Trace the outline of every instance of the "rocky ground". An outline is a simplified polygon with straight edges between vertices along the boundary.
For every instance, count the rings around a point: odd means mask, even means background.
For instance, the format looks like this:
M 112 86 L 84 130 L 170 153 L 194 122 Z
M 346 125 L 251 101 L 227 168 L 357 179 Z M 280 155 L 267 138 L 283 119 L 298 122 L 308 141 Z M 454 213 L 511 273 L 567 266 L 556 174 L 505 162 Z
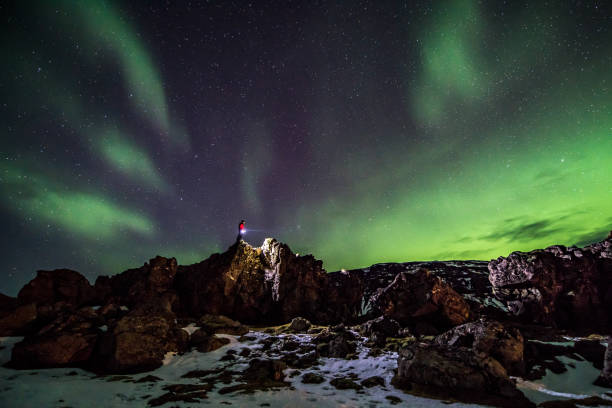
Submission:
M 0 328 L 2 360 L 0 398 L 1 406 L 192 406 L 201 403 L 244 405 L 348 406 L 429 405 L 451 401 L 496 406 L 542 406 L 612 405 L 612 355 L 608 347 L 612 305 L 612 237 L 584 248 L 552 247 L 527 253 L 517 252 L 490 262 L 470 261 L 380 264 L 363 269 L 326 273 L 315 257 L 294 255 L 288 246 L 268 238 L 260 248 L 241 242 L 199 264 L 178 266 L 175 259 L 156 257 L 141 267 L 109 277 L 99 277 L 93 286 L 80 273 L 68 270 L 42 271 L 13 298 L 0 295 Z M 86 392 L 88 384 L 105 391 L 89 404 L 76 396 Z

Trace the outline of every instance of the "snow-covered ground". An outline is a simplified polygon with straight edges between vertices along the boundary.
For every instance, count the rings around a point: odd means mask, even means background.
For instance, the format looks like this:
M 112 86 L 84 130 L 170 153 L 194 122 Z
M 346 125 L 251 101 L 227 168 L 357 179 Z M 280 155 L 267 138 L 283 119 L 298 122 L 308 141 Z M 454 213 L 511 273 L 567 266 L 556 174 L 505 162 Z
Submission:
M 162 367 L 151 372 L 128 376 L 113 376 L 99 377 L 86 371 L 70 368 L 62 369 L 16 370 L 0 367 L 0 407 L 38 408 L 43 407 L 146 407 L 148 401 L 165 393 L 162 388 L 169 384 L 199 384 L 199 378 L 181 378 L 185 374 L 194 370 L 222 370 L 232 365 L 231 369 L 239 372 L 247 367 L 249 358 L 239 356 L 239 351 L 246 347 L 255 352 L 263 347 L 258 341 L 270 335 L 258 332 L 249 332 L 253 340 L 238 343 L 235 336 L 221 335 L 230 339 L 231 343 L 210 353 L 191 352 L 180 355 L 168 355 Z M 393 406 L 386 396 L 399 397 L 403 401 L 396 406 L 425 407 L 448 407 L 449 403 L 411 396 L 389 385 L 396 365 L 397 353 L 388 352 L 376 357 L 368 357 L 369 349 L 359 345 L 359 359 L 353 360 L 330 358 L 321 358 L 318 366 L 301 370 L 299 375 L 292 377 L 293 368 L 285 369 L 285 380 L 291 383 L 291 388 L 247 394 L 219 394 L 217 390 L 230 384 L 217 384 L 200 403 L 171 402 L 162 406 L 169 407 L 223 406 L 229 403 L 234 407 L 256 407 L 267 404 L 272 407 L 388 407 Z M 544 378 L 535 382 L 519 382 L 520 389 L 536 403 L 551 399 L 576 398 L 597 395 L 604 397 L 609 390 L 591 385 L 598 372 L 589 362 L 560 357 L 565 364 L 572 364 L 566 373 L 558 375 L 548 372 Z M 359 394 L 354 390 L 338 390 L 328 383 L 335 377 L 343 377 L 354 373 L 360 380 L 373 376 L 383 377 L 387 386 L 366 388 Z M 0 365 L 9 361 L 12 346 L 22 338 L 0 338 Z M 309 372 L 321 375 L 326 379 L 322 384 L 305 384 L 301 382 L 302 375 Z M 236 360 L 229 362 L 220 360 L 231 348 L 236 350 Z M 308 342 L 308 335 L 279 335 L 280 338 L 287 336 L 298 342 Z M 140 383 L 133 382 L 148 375 L 157 376 L 161 381 Z M 450 406 L 459 407 L 475 406 L 455 403 Z
M 563 363 L 567 371 L 558 375 L 546 369 L 546 374 L 542 379 L 531 382 L 517 379 L 517 386 L 524 393 L 526 397 L 536 403 L 557 399 L 581 399 L 593 396 L 599 396 L 604 399 L 612 400 L 608 393 L 612 393 L 612 390 L 594 385 L 593 383 L 599 375 L 600 371 L 587 361 L 580 361 L 564 356 L 559 356 L 556 358 Z M 561 346 L 574 346 L 573 340 L 566 342 L 541 342 L 544 343 Z
M 166 393 L 161 387 L 170 384 L 198 384 L 198 378 L 180 378 L 192 370 L 207 370 L 226 367 L 228 363 L 219 360 L 230 349 L 240 350 L 246 346 L 254 350 L 262 347 L 256 341 L 268 335 L 251 331 L 256 340 L 239 343 L 234 336 L 222 335 L 233 340 L 231 344 L 209 353 L 190 352 L 182 355 L 168 356 L 164 366 L 151 372 L 123 377 L 117 376 L 98 377 L 86 371 L 74 368 L 30 370 L 16 370 L 0 367 L 0 407 L 7 408 L 74 407 L 146 407 L 149 400 Z M 168 407 L 223 406 L 230 402 L 232 407 L 257 407 L 266 403 L 273 407 L 388 407 L 393 406 L 386 396 L 395 396 L 403 401 L 395 406 L 426 407 L 447 407 L 444 402 L 411 396 L 393 388 L 389 383 L 396 365 L 396 353 L 388 353 L 375 357 L 366 357 L 368 350 L 361 347 L 359 360 L 348 360 L 332 358 L 321 358 L 319 368 L 301 369 L 301 373 L 316 372 L 327 379 L 321 384 L 302 384 L 301 375 L 289 377 L 293 369 L 287 369 L 285 380 L 291 383 L 293 389 L 288 388 L 251 394 L 218 394 L 218 389 L 228 384 L 219 384 L 208 394 L 208 398 L 196 403 L 174 402 L 162 405 Z M 377 375 L 384 377 L 387 387 L 366 388 L 359 394 L 354 390 L 337 390 L 328 383 L 335 376 L 343 376 L 355 373 L 360 380 Z M 22 338 L 0 338 L 0 365 L 9 361 L 12 346 Z M 247 359 L 237 355 L 232 369 L 238 371 L 247 367 Z M 141 383 L 132 382 L 151 374 L 163 380 L 157 382 Z M 294 339 L 306 341 L 306 337 L 297 335 Z M 457 407 L 468 407 L 464 404 L 452 404 Z

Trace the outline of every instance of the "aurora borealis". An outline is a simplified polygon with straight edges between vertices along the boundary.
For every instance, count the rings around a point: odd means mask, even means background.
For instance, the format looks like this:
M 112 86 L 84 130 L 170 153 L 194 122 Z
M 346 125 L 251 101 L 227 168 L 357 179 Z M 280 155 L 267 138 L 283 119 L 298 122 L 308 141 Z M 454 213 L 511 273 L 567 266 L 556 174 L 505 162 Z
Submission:
M 314 254 L 328 271 L 368 266 L 376 262 L 490 258 L 554 244 L 582 245 L 603 239 L 612 228 L 612 12 L 607 2 L 450 1 L 244 2 L 129 2 L 13 1 L 1 6 L 2 32 L 0 177 L 3 263 L 0 291 L 12 295 L 39 270 L 65 267 L 77 270 L 90 279 L 140 265 L 157 254 L 176 257 L 182 265 L 198 261 L 232 244 L 239 219 L 247 220 L 247 241 L 257 246 L 268 235 L 288 243 L 294 251 Z

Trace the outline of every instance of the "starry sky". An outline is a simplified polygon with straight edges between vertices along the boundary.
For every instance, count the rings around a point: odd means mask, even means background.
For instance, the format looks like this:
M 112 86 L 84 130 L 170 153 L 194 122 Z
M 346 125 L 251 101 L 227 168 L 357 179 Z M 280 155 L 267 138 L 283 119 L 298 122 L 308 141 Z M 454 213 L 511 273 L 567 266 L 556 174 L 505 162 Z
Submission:
M 258 1 L 159 2 L 141 1 L 13 1 L 0 5 L 2 65 L 0 69 L 0 202 L 1 292 L 13 295 L 39 270 L 66 267 L 80 271 L 89 279 L 139 266 L 157 254 L 176 257 L 181 265 L 196 262 L 233 244 L 239 219 L 247 219 L 247 241 L 258 246 L 267 235 L 288 243 L 295 252 L 314 254 L 328 271 L 368 266 L 376 262 L 491 258 L 553 244 L 582 245 L 605 238 L 612 225 L 612 12 L 606 1 Z

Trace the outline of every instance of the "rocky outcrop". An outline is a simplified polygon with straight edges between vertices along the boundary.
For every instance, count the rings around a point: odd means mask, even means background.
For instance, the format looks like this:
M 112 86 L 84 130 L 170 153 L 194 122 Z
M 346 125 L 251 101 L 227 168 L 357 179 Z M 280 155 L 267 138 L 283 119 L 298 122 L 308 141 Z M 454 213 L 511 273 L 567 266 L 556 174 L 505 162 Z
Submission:
M 513 252 L 507 257 L 501 257 L 489 263 L 490 279 L 496 296 L 504 301 L 511 312 L 528 322 L 549 325 L 562 328 L 591 328 L 600 329 L 612 327 L 612 316 L 609 312 L 612 308 L 612 260 L 609 256 L 612 246 L 612 240 L 609 239 L 582 249 L 576 247 L 552 246 L 542 250 L 535 250 L 527 253 L 521 252 Z
M 403 326 L 410 325 L 423 321 L 433 325 L 439 329 L 444 329 L 464 323 L 470 318 L 470 308 L 465 299 L 441 279 L 425 269 L 420 269 L 414 273 L 400 272 L 391 284 L 385 288 L 380 290 L 372 298 L 372 303 L 374 310 L 381 314 L 397 321 Z
M 476 402 L 495 406 L 510 407 L 533 406 L 515 386 L 508 376 L 506 371 L 498 361 L 482 353 L 478 353 L 466 347 L 453 347 L 436 344 L 416 343 L 400 350 L 398 360 L 398 368 L 392 382 L 397 386 L 420 394 L 444 398 L 450 397 L 467 402 Z
M 189 334 L 177 326 L 175 315 L 156 304 L 149 304 L 137 308 L 118 320 L 113 327 L 109 327 L 107 332 L 100 338 L 95 351 L 95 358 L 92 362 L 93 369 L 102 372 L 125 373 L 132 373 L 148 371 L 160 367 L 167 352 L 183 352 L 188 348 Z
M 64 302 L 72 305 L 76 307 L 86 304 L 93 304 L 95 300 L 95 293 L 93 288 L 85 277 L 78 272 L 67 269 L 57 269 L 52 271 L 39 270 L 36 277 L 22 288 L 19 292 L 17 298 L 19 304 L 27 304 L 31 303 L 40 304 L 51 304 L 59 302 Z
M 595 382 L 596 385 L 604 387 L 612 388 L 612 336 L 608 336 L 607 341 L 607 348 L 606 350 L 603 364 L 603 368 L 600 375 Z
M 175 281 L 175 287 L 181 302 L 180 311 L 183 315 L 198 316 L 204 314 L 224 315 L 248 323 L 284 323 L 299 315 L 316 322 L 325 322 L 337 320 L 349 310 L 356 310 L 358 306 L 352 307 L 352 302 L 361 303 L 361 294 L 352 297 L 347 301 L 351 291 L 339 293 L 327 274 L 322 268 L 322 263 L 310 255 L 298 256 L 292 253 L 288 246 L 273 239 L 266 239 L 261 248 L 255 248 L 242 241 L 238 242 L 222 254 L 215 254 L 204 261 L 197 264 L 179 267 Z
M 63 313 L 52 322 L 44 327 L 34 336 L 29 336 L 14 346 L 9 367 L 23 369 L 61 367 L 83 367 L 87 365 L 92 354 L 98 338 L 102 331 L 98 326 L 100 322 L 96 313 L 93 309 L 86 307 L 70 313 Z
M 498 322 L 481 319 L 481 320 L 460 325 L 435 338 L 435 344 L 457 347 L 461 346 L 471 348 L 476 351 L 492 357 L 501 363 L 510 375 L 521 375 L 525 372 L 524 357 L 524 344 L 523 337 L 518 329 L 507 327 Z
M 161 302 L 168 311 L 175 306 L 176 296 L 173 289 L 174 281 L 178 268 L 176 259 L 157 256 L 139 268 L 130 269 L 116 275 L 98 277 L 95 283 L 96 296 L 100 299 L 100 303 L 113 303 L 127 306 L 131 308 L 139 304 L 155 301 Z

